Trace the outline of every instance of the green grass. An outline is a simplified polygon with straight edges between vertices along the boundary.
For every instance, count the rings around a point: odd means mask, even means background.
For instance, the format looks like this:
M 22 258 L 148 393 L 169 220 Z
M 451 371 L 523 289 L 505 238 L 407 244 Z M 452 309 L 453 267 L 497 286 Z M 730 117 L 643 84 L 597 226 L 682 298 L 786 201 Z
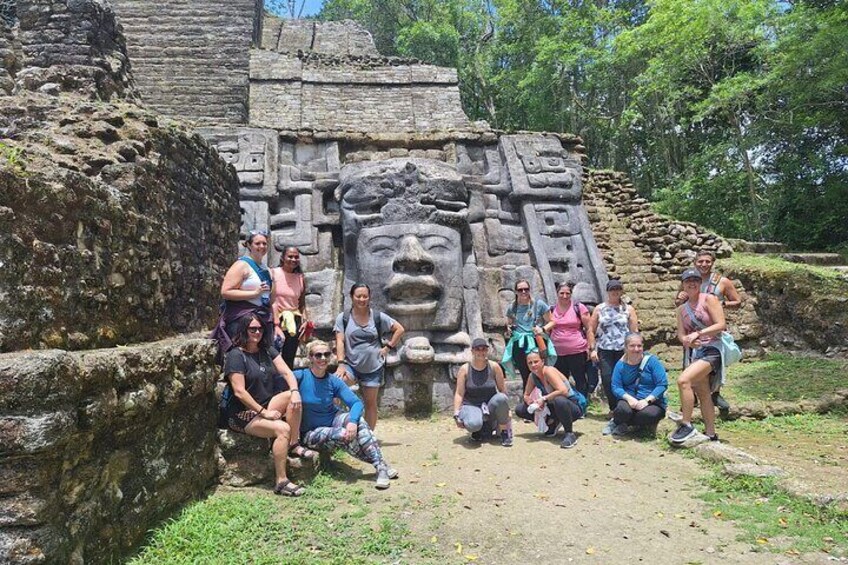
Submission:
M 844 275 L 831 268 L 790 262 L 782 259 L 778 255 L 766 254 L 734 253 L 731 258 L 720 259 L 717 264 L 718 269 L 723 272 L 730 272 L 742 270 L 758 271 L 773 277 L 809 274 L 821 279 L 838 282 L 844 288 L 846 283 Z
M 836 557 L 848 554 L 848 512 L 819 507 L 808 501 L 790 496 L 779 488 L 774 478 L 755 478 L 749 477 L 729 478 L 717 470 L 704 481 L 708 490 L 700 496 L 710 505 L 710 513 L 715 519 L 733 520 L 742 533 L 740 539 L 766 551 L 781 552 L 791 555 L 815 551 L 824 551 Z
M 729 421 L 722 424 L 722 429 L 731 432 L 753 433 L 777 437 L 782 435 L 799 433 L 808 435 L 818 442 L 835 439 L 840 439 L 848 443 L 848 421 L 843 414 L 795 414 L 796 415 L 770 417 L 762 420 L 741 420 Z
M 761 401 L 785 401 L 792 402 L 804 399 L 816 399 L 840 389 L 848 388 L 848 361 L 836 360 L 777 353 L 771 353 L 763 360 L 739 363 L 729 369 L 726 386 L 722 390 L 722 394 L 732 404 Z M 676 383 L 680 370 L 669 371 L 670 386 L 668 392 L 669 406 L 675 409 L 679 404 L 679 396 Z
M 397 562 L 435 562 L 434 548 L 418 542 L 404 522 L 397 515 L 375 513 L 364 496 L 363 488 L 345 483 L 344 478 L 322 473 L 309 483 L 306 495 L 296 499 L 278 497 L 270 493 L 243 493 L 221 492 L 188 507 L 177 517 L 154 532 L 149 543 L 130 563 L 134 565 L 157 564 L 325 564 L 359 564 Z

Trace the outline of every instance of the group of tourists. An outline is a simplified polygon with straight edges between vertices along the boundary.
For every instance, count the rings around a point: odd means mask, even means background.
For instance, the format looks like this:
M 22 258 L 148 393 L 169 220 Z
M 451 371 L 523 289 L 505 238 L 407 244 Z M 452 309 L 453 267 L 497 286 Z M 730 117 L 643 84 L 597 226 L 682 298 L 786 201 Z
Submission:
M 288 458 L 316 459 L 320 450 L 341 449 L 375 467 L 377 488 L 388 488 L 399 473 L 386 462 L 374 433 L 377 423 L 378 390 L 384 380 L 386 354 L 398 345 L 405 330 L 397 320 L 371 307 L 371 290 L 366 284 L 354 284 L 350 290 L 351 309 L 338 315 L 334 326 L 335 344 L 310 338 L 313 327 L 306 309 L 304 276 L 297 247 L 284 248 L 280 266 L 269 269 L 262 265 L 269 246 L 269 233 L 253 230 L 244 243 L 248 251 L 229 268 L 221 285 L 222 313 L 213 335 L 218 344 L 227 385 L 223 395 L 220 426 L 241 433 L 271 439 L 276 475 L 274 493 L 299 497 L 305 490 L 287 477 Z M 534 422 L 540 433 L 554 438 L 562 428 L 561 448 L 570 449 L 578 443 L 573 424 L 585 416 L 589 399 L 599 384 L 610 412 L 603 434 L 623 435 L 639 429 L 654 433 L 660 420 L 666 417 L 668 378 L 661 360 L 645 351 L 635 307 L 623 301 L 623 282 L 614 278 L 607 283 L 605 300 L 592 309 L 573 299 L 573 283 L 556 284 L 557 300 L 553 307 L 533 296 L 530 282 L 522 278 L 514 284 L 515 299 L 507 310 L 506 346 L 500 363 L 490 360 L 490 343 L 480 336 L 471 341 L 471 360 L 457 371 L 453 416 L 457 426 L 469 432 L 472 442 L 496 436 L 506 448 L 513 444 L 512 415 L 507 394 L 506 373 L 516 371 L 521 377 L 524 392 L 513 413 L 523 420 Z M 729 280 L 712 272 L 714 254 L 706 250 L 697 255 L 695 268 L 684 271 L 677 301 L 678 337 L 685 349 L 684 369 L 678 380 L 681 402 L 677 428 L 669 440 L 680 445 L 696 434 L 691 415 L 698 400 L 708 438 L 716 441 L 714 406 L 729 409 L 719 392 L 727 364 L 719 339 L 726 327 L 723 307 L 739 307 L 740 297 Z M 307 367 L 292 370 L 299 345 L 305 343 Z

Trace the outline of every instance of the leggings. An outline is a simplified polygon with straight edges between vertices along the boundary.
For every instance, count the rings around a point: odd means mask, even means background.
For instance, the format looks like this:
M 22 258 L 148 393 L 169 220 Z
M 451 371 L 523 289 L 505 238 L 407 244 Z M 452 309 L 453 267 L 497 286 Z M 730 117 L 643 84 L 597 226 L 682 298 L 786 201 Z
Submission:
M 581 352 L 575 354 L 558 356 L 554 367 L 567 377 L 571 376 L 574 380 L 575 389 L 580 392 L 588 399 L 589 397 L 589 390 L 586 369 L 588 359 L 585 352 Z
M 462 422 L 466 430 L 473 433 L 480 431 L 483 427 L 485 419 L 493 430 L 495 425 L 506 425 L 509 420 L 509 411 L 508 398 L 505 394 L 498 392 L 487 403 L 489 414 L 488 418 L 484 417 L 483 411 L 480 406 L 468 405 L 462 405 L 459 414 L 459 418 Z
M 327 450 L 332 450 L 340 448 L 362 461 L 369 463 L 376 467 L 385 464 L 381 450 L 370 428 L 363 418 L 359 420 L 357 436 L 351 440 L 344 440 L 343 436 L 349 419 L 349 413 L 344 412 L 336 415 L 331 426 L 327 427 L 319 427 L 305 433 L 302 440 L 310 449 Z
M 607 350 L 598 348 L 598 354 L 600 367 L 601 379 L 610 411 L 614 411 L 618 402 L 612 391 L 611 384 L 613 371 L 616 364 L 622 357 L 625 351 L 621 350 Z
M 613 419 L 616 424 L 628 424 L 643 427 L 652 427 L 665 417 L 665 409 L 661 406 L 652 404 L 639 411 L 634 411 L 625 400 L 619 400 L 614 410 Z
M 526 384 L 529 377 L 530 371 L 527 365 L 527 355 L 523 348 L 519 344 L 517 340 L 513 346 L 512 354 L 513 366 L 518 369 L 520 375 L 522 380 L 522 391 L 526 386 Z
M 546 403 L 553 416 L 559 423 L 563 425 L 565 432 L 573 432 L 573 421 L 583 416 L 579 406 L 575 403 L 567 398 L 562 396 L 557 396 L 551 402 Z M 521 402 L 515 407 L 515 414 L 525 420 L 534 421 L 534 415 L 530 414 L 525 403 Z
M 281 355 L 283 360 L 290 369 L 294 370 L 294 363 L 298 349 L 299 341 L 298 337 L 299 335 L 303 318 L 299 315 L 295 317 L 295 335 L 291 336 L 284 332 L 285 336 L 285 339 L 280 350 Z

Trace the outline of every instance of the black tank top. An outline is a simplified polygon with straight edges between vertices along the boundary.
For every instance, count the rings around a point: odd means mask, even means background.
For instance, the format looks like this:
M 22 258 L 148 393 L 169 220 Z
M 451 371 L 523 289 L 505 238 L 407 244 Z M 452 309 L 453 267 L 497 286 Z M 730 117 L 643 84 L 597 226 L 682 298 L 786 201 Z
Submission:
M 480 370 L 475 369 L 471 363 L 468 363 L 468 372 L 465 385 L 465 394 L 463 400 L 463 405 L 479 406 L 489 401 L 498 391 L 495 383 L 494 372 L 491 367 L 491 363 L 487 361 L 486 369 Z

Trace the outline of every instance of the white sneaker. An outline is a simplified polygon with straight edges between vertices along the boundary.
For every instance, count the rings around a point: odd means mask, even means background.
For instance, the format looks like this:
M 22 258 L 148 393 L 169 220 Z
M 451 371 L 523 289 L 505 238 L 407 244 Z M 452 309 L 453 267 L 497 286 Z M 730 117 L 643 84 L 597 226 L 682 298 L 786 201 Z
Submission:
M 377 468 L 376 481 L 376 485 L 375 485 L 377 489 L 388 489 L 390 485 L 389 469 L 386 465 L 382 465 Z
M 602 431 L 602 435 L 608 435 L 612 434 L 616 426 L 614 420 L 610 419 L 605 426 Z

